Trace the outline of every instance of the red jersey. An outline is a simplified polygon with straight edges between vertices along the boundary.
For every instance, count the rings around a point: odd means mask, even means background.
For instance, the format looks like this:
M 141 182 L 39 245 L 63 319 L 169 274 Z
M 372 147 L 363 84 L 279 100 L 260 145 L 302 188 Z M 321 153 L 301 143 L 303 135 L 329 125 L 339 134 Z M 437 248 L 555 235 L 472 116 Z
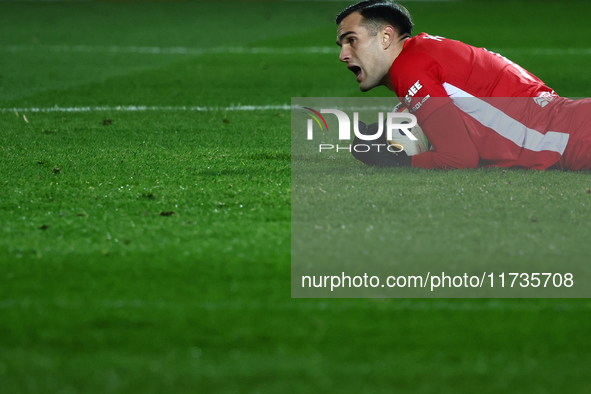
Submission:
M 427 168 L 472 168 L 478 165 L 546 169 L 559 161 L 566 148 L 570 136 L 569 132 L 554 130 L 556 114 L 566 99 L 560 98 L 538 78 L 505 57 L 482 48 L 478 48 L 453 40 L 422 33 L 405 41 L 403 49 L 391 66 L 390 75 L 395 92 L 411 113 L 415 114 L 426 136 L 435 149 L 412 157 L 413 166 Z

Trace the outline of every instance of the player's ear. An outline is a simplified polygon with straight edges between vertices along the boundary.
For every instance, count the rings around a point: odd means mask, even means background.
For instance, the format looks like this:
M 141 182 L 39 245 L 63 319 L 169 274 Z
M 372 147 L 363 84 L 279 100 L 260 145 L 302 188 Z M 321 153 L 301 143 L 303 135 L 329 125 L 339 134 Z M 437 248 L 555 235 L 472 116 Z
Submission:
M 388 49 L 392 44 L 395 40 L 395 36 L 397 36 L 397 34 L 395 30 L 392 26 L 388 25 L 385 25 L 381 32 L 381 38 L 382 40 L 381 45 L 382 45 L 384 49 Z

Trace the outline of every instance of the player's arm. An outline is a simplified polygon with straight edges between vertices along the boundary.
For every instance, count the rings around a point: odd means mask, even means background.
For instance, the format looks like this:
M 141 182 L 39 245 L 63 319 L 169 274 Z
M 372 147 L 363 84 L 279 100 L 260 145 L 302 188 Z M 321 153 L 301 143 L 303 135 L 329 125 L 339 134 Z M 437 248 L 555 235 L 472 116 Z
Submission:
M 421 126 L 430 143 L 434 146 L 434 150 L 429 151 L 413 156 L 412 157 L 412 167 L 429 168 L 455 169 L 464 168 L 476 168 L 479 163 L 479 155 L 470 137 L 465 124 L 458 110 L 453 103 L 450 101 L 437 109 L 424 120 Z
M 376 139 L 369 142 L 356 136 L 354 137 L 352 155 L 358 160 L 370 166 L 389 167 L 398 167 L 411 166 L 412 157 L 407 155 L 405 151 L 393 151 L 386 149 L 390 144 L 383 133 Z M 358 127 L 360 133 L 366 135 L 376 135 L 379 127 L 378 123 L 371 124 L 368 126 L 363 122 L 359 122 Z M 362 145 L 368 149 L 359 150 L 354 147 Z M 384 122 L 384 129 L 386 128 Z
M 416 116 L 422 129 L 430 143 L 434 146 L 434 150 L 412 156 L 412 166 L 424 168 L 441 168 L 445 169 L 462 168 L 474 168 L 478 166 L 479 160 L 479 155 L 471 139 L 461 115 L 446 92 L 442 81 L 446 80 L 445 72 L 436 60 L 427 54 L 408 52 L 402 54 L 393 64 L 390 71 L 393 88 L 410 112 Z

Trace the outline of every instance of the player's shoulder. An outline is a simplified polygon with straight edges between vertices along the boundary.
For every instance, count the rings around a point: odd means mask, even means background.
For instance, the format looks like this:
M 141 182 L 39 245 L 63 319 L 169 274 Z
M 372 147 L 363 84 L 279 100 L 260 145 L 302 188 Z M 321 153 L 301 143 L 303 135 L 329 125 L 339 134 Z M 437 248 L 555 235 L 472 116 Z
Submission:
M 451 41 L 454 41 L 443 37 L 426 33 L 421 33 L 413 37 L 407 39 L 399 56 L 405 58 L 411 58 L 415 59 L 421 57 L 426 59 L 431 58 L 433 54 L 439 51 Z
M 424 32 L 406 40 L 403 52 L 412 53 L 425 53 L 432 54 L 441 51 L 449 50 L 450 48 L 468 46 L 468 45 L 462 42 L 437 35 L 428 34 Z
M 473 56 L 475 48 L 462 42 L 437 35 L 425 33 L 421 33 L 406 40 L 403 49 L 393 65 L 398 68 L 429 67 L 435 65 L 453 65 L 461 59 L 468 59 Z
M 401 52 L 392 64 L 392 68 L 401 70 L 421 68 L 421 66 L 428 66 L 434 62 L 432 44 L 428 41 L 433 41 L 427 37 L 441 38 L 437 36 L 431 36 L 426 33 L 420 33 L 419 35 L 409 38 L 405 42 Z

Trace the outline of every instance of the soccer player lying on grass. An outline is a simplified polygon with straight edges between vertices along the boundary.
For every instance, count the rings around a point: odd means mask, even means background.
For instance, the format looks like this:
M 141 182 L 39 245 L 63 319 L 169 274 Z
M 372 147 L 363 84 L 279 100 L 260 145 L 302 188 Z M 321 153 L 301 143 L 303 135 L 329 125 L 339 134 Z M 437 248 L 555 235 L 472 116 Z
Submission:
M 411 166 L 425 168 L 474 168 L 480 165 L 540 169 L 554 168 L 576 170 L 591 168 L 591 99 L 575 100 L 560 97 L 537 77 L 501 55 L 457 41 L 424 33 L 411 37 L 413 24 L 409 13 L 405 8 L 394 3 L 381 1 L 362 1 L 343 10 L 337 17 L 337 44 L 341 47 L 340 58 L 356 76 L 361 92 L 383 85 L 395 93 L 410 112 L 416 116 L 419 124 L 434 149 L 410 157 L 404 152 L 394 153 L 374 145 L 369 152 L 353 152 L 356 158 L 369 165 L 390 166 Z M 377 128 L 376 124 L 367 127 L 373 135 Z M 365 141 L 355 138 L 354 146 Z M 388 144 L 384 135 L 379 142 Z

